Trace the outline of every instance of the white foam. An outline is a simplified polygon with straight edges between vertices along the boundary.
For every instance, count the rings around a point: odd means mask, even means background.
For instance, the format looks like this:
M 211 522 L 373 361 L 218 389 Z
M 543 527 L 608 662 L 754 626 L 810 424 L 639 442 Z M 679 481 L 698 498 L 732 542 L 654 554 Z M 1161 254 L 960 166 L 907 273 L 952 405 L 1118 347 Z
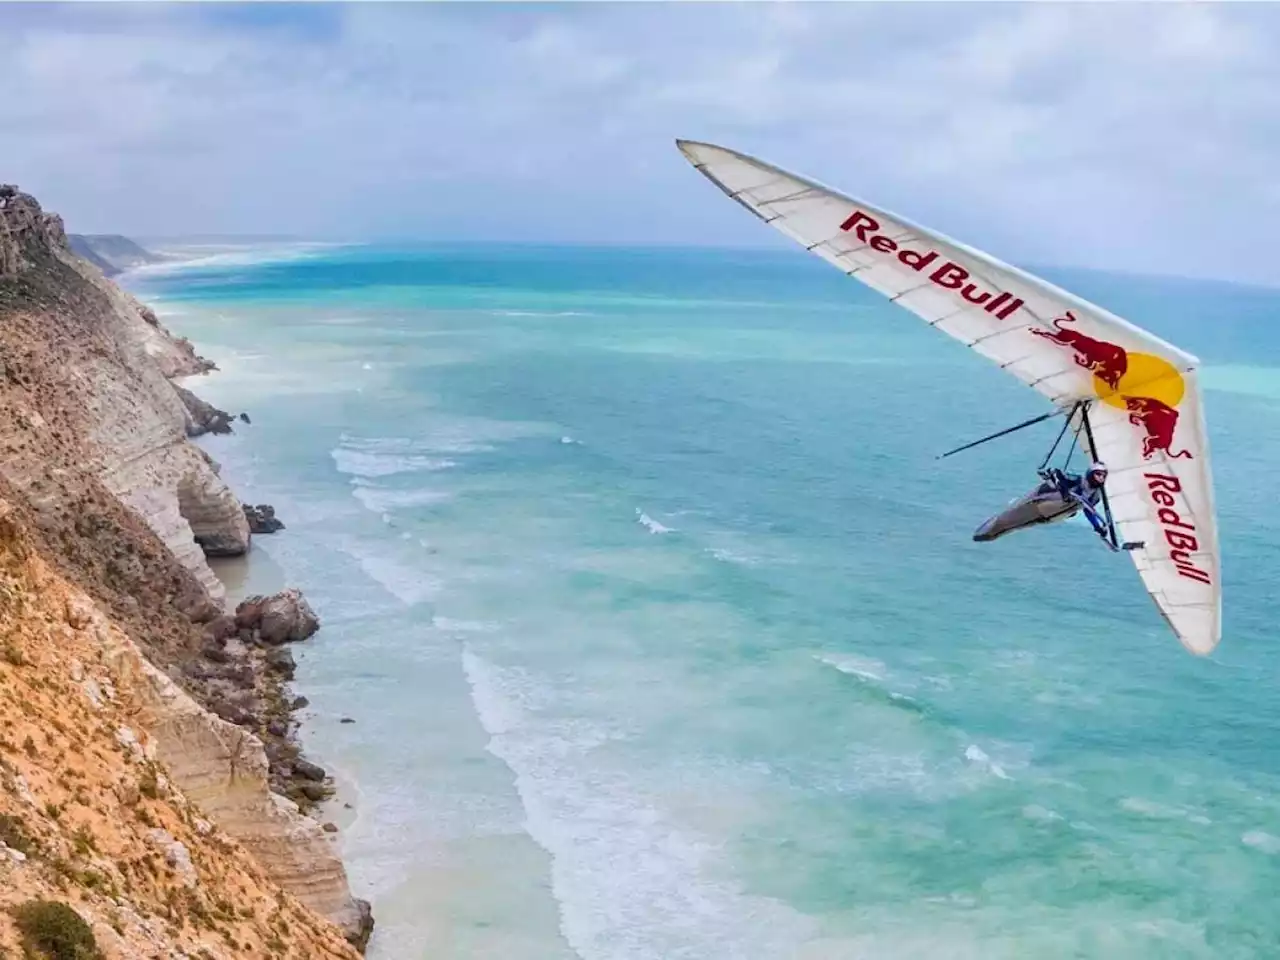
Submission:
M 386 516 L 393 510 L 432 505 L 448 501 L 451 497 L 448 493 L 427 489 L 412 489 L 402 490 L 381 488 L 369 485 L 353 485 L 353 496 L 368 509 Z
M 673 532 L 673 529 L 668 527 L 653 519 L 639 508 L 636 508 L 635 511 L 638 523 L 645 527 L 652 534 L 658 535 Z
M 708 548 L 707 552 L 715 559 L 725 563 L 746 566 L 755 566 L 759 564 L 758 559 L 723 548 Z
M 464 646 L 462 653 L 462 665 L 470 686 L 473 700 L 482 725 L 491 737 L 496 737 L 516 728 L 522 718 L 522 712 L 518 705 L 500 695 L 495 684 L 490 678 L 491 671 L 486 663 L 474 654 L 468 647 Z
M 719 845 L 706 836 L 670 820 L 661 798 L 624 773 L 595 758 L 593 753 L 620 735 L 597 724 L 548 716 L 534 679 L 524 672 L 497 667 L 464 645 L 463 665 L 482 724 L 492 736 L 487 748 L 513 771 L 531 837 L 552 855 L 552 890 L 561 907 L 561 931 L 572 948 L 585 960 L 665 960 L 780 956 L 815 933 L 814 923 L 776 901 L 748 896 L 710 872 Z
M 498 625 L 492 622 L 482 621 L 459 620 L 440 616 L 432 616 L 432 623 L 435 628 L 443 632 L 457 634 L 492 633 L 498 629 Z
M 1009 776 L 999 764 L 993 761 L 981 747 L 975 744 L 971 744 L 966 747 L 964 754 L 965 758 L 976 764 L 986 767 L 992 774 L 1001 779 L 1010 780 Z
M 309 242 L 282 244 L 230 244 L 184 245 L 163 250 L 163 254 L 179 258 L 164 262 L 141 265 L 126 271 L 129 276 L 163 275 L 201 269 L 243 266 L 254 266 L 268 263 L 298 260 L 318 256 L 331 249 L 346 247 L 352 244 Z
M 379 553 L 376 548 L 366 547 L 357 542 L 348 542 L 343 545 L 344 552 L 353 557 L 365 573 L 406 606 L 414 606 L 422 602 L 432 600 L 439 596 L 443 584 L 439 580 L 422 570 L 389 556 Z
M 1166 805 L 1139 797 L 1125 797 L 1118 803 L 1121 808 L 1131 813 L 1155 819 L 1183 819 L 1197 824 L 1206 825 L 1212 822 L 1202 815 L 1195 814 L 1183 808 Z
M 1241 836 L 1241 843 L 1268 854 L 1280 854 L 1280 838 L 1261 830 L 1250 830 Z
M 1023 807 L 1021 811 L 1024 817 L 1030 820 L 1045 822 L 1060 821 L 1064 819 L 1061 815 L 1049 809 L 1039 805 L 1034 804 L 1030 804 Z
M 877 683 L 885 682 L 887 670 L 884 664 L 876 660 L 850 655 L 836 655 L 816 654 L 814 659 L 834 668 L 842 673 Z
M 456 461 L 445 458 L 410 454 L 385 453 L 374 450 L 359 450 L 341 446 L 330 451 L 339 472 L 360 477 L 383 477 L 402 473 L 446 470 L 457 466 Z

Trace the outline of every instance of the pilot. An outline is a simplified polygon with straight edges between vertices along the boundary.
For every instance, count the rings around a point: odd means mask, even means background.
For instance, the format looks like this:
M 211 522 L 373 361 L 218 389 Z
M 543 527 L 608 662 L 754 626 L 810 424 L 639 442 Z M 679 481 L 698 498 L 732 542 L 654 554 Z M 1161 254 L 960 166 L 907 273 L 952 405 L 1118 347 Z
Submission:
M 1101 498 L 1108 473 L 1106 465 L 1099 461 L 1094 461 L 1084 475 L 1067 473 L 1057 468 L 1051 468 L 1043 473 L 1045 481 L 1041 486 L 1039 492 L 1046 493 L 1056 490 L 1066 500 L 1076 500 L 1086 506 L 1085 513 L 1095 531 L 1105 538 L 1108 532 L 1106 523 L 1095 509 Z

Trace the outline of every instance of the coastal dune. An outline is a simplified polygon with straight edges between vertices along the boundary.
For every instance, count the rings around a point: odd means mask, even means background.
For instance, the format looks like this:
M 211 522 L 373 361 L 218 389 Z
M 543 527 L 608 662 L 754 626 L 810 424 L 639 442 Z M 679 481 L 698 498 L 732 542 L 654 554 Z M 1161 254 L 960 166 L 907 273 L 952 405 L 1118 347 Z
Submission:
M 206 558 L 241 555 L 250 547 L 249 519 L 212 460 L 188 439 L 200 430 L 194 396 L 170 382 L 211 369 L 188 342 L 171 337 L 153 313 L 72 252 L 61 220 L 12 187 L 0 187 L 0 504 L 17 580 L 28 584 L 5 595 L 27 597 L 3 617 L 14 655 L 0 660 L 0 725 L 13 729 L 19 712 L 46 725 L 64 723 L 55 699 L 46 718 L 19 693 L 20 683 L 81 684 L 84 671 L 55 650 L 38 611 L 48 594 L 73 598 L 69 627 L 95 639 L 85 651 L 104 671 L 93 689 L 113 688 L 129 718 L 129 735 L 92 723 L 65 750 L 73 759 L 106 755 L 109 772 L 127 780 L 128 740 L 210 828 L 185 840 L 192 863 L 220 863 L 233 874 L 236 857 L 249 857 L 261 872 L 263 897 L 273 890 L 311 918 L 288 939 L 299 956 L 343 956 L 365 946 L 373 924 L 368 905 L 352 897 L 342 863 L 321 825 L 303 811 L 324 795 L 313 782 L 291 790 L 288 777 L 297 769 L 314 781 L 316 768 L 300 758 L 283 684 L 292 674 L 292 657 L 254 616 L 236 618 Z M 52 756 L 19 746 L 17 758 L 0 744 L 5 770 L 20 769 L 38 809 L 49 804 L 36 786 L 57 777 Z M 109 889 L 74 887 L 73 906 L 94 917 L 121 897 L 122 877 Z M 16 789 L 0 791 L 0 842 L 5 816 L 23 819 L 22 792 Z M 209 891 L 235 912 L 254 908 L 230 888 Z M 305 621 L 306 603 L 296 596 L 275 603 Z M 30 856 L 21 869 L 39 875 L 51 858 Z M 302 640 L 318 627 L 312 616 L 306 630 L 289 632 L 288 641 Z M 103 946 L 109 956 L 151 956 L 126 949 Z M 225 950 L 217 956 L 257 956 L 257 948 Z M 144 854 L 122 833 L 123 856 Z M 0 882 L 0 900 L 24 888 Z M 29 829 L 57 834 L 58 823 L 40 823 Z M 176 948 L 181 938 L 162 930 L 156 935 Z M 31 849 L 55 850 L 53 838 Z

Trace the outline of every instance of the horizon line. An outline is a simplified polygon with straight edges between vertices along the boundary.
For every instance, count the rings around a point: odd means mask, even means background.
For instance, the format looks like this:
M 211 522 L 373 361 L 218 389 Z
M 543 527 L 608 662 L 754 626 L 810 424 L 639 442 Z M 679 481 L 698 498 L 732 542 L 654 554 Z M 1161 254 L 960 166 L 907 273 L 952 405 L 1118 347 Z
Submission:
M 332 246 L 408 246 L 541 247 L 578 249 L 597 248 L 644 250 L 652 249 L 754 253 L 777 255 L 794 252 L 800 249 L 784 240 L 779 245 L 763 244 L 691 243 L 673 240 L 624 241 L 614 240 L 449 239 L 390 235 L 340 239 L 332 237 L 266 233 L 152 234 L 139 232 L 134 234 L 116 233 L 78 234 L 85 236 L 117 236 L 129 239 L 145 248 L 147 243 L 290 243 Z M 1202 282 L 1271 291 L 1280 290 L 1280 283 L 1271 284 L 1261 281 L 1200 274 L 1168 273 L 1103 267 L 1081 264 L 1036 262 L 1019 265 L 1030 272 L 1064 270 L 1143 279 Z

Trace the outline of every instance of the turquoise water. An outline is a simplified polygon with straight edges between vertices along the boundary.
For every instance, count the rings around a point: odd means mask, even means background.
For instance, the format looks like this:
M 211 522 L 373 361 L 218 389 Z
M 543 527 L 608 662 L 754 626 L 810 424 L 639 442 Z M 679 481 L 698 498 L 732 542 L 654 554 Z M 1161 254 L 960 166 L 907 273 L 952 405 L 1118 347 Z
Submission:
M 1047 424 L 940 462 L 935 454 L 1041 411 L 1039 398 L 968 351 L 804 253 L 435 246 L 243 249 L 189 267 L 136 273 L 129 283 L 225 369 L 195 388 L 253 423 L 207 444 L 246 500 L 274 502 L 288 529 L 254 544 L 313 599 L 325 628 L 300 654 L 299 687 L 314 704 L 304 734 L 317 755 L 358 786 L 357 817 L 342 837 L 355 888 L 375 903 L 374 960 L 481 957 L 595 960 L 929 958 L 1247 958 L 1280 956 L 1280 770 L 1271 594 L 1280 528 L 1268 479 L 1280 471 L 1280 292 L 1197 282 L 1044 271 L 1053 279 L 1202 356 L 1224 559 L 1224 642 L 1211 659 L 1191 658 L 1165 628 L 1127 559 L 1104 552 L 1086 528 L 1070 524 L 980 546 L 969 539 L 976 524 L 1027 487 L 1055 428 Z

